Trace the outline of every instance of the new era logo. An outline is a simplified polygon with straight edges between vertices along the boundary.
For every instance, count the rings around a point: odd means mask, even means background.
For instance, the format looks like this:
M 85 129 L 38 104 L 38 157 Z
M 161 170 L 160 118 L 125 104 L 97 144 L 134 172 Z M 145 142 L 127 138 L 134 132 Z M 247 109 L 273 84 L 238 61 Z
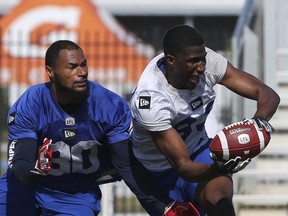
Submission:
M 76 129 L 64 129 L 63 131 L 64 139 L 69 140 L 70 139 L 74 139 L 76 136 Z
M 195 110 L 203 105 L 203 102 L 201 97 L 196 98 L 194 101 L 193 101 L 190 103 L 192 110 Z
M 150 109 L 151 97 L 149 96 L 140 96 L 139 101 L 139 109 Z

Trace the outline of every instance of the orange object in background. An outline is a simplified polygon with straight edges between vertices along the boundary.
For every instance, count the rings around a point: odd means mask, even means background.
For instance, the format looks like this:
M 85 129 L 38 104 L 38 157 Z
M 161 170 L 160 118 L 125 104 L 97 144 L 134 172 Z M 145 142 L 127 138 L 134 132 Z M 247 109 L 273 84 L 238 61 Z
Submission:
M 11 83 L 24 84 L 30 86 L 47 80 L 44 68 L 44 57 L 47 47 L 56 40 L 63 39 L 71 40 L 79 44 L 85 52 L 89 67 L 89 79 L 103 83 L 107 82 L 123 83 L 130 82 L 135 84 L 145 66 L 155 53 L 151 46 L 143 44 L 140 39 L 127 31 L 109 14 L 102 10 L 100 10 L 88 0 L 43 0 L 39 1 L 35 0 L 24 0 L 9 13 L 0 19 L 0 31 L 1 36 L 0 49 L 0 83 L 2 86 Z

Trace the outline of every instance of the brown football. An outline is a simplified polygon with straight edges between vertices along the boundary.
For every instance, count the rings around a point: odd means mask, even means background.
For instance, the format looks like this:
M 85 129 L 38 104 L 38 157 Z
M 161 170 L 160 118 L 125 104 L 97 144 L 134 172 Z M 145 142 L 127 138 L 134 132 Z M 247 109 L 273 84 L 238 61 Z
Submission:
M 258 155 L 265 149 L 268 144 L 270 140 L 270 134 L 264 129 L 259 130 L 256 124 L 250 122 L 246 122 L 242 121 L 227 126 L 222 129 L 212 140 L 209 147 L 211 152 L 215 154 L 219 160 L 224 160 L 224 161 L 240 156 L 242 161 L 248 158 L 252 158 Z

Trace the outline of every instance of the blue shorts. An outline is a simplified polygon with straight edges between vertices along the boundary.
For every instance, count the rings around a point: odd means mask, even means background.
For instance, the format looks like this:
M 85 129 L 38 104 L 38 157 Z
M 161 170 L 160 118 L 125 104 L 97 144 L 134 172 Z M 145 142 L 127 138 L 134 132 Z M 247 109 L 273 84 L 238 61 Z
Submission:
M 6 173 L 0 178 L 0 215 L 13 216 L 20 215 L 39 216 L 40 212 L 39 211 L 35 205 L 35 196 L 34 189 L 31 187 L 27 187 L 17 183 L 11 176 Z
M 200 182 L 188 182 L 181 178 L 177 172 L 173 168 L 168 171 L 159 173 L 152 173 L 157 185 L 156 196 L 157 197 L 164 202 L 166 202 L 168 197 L 173 200 L 185 201 L 189 201 L 197 204 L 197 192 L 196 190 Z M 208 143 L 190 156 L 190 159 L 195 162 L 200 162 L 206 164 L 210 164 L 214 161 L 210 158 L 209 141 Z
M 90 191 L 84 192 L 80 192 L 71 194 L 45 188 L 39 186 L 31 187 L 26 187 L 23 185 L 16 182 L 10 175 L 4 174 L 0 180 L 0 215 L 13 216 L 19 215 L 40 216 L 64 215 L 79 216 L 79 215 L 92 216 L 98 215 L 100 208 L 101 192 L 99 188 L 95 182 L 95 189 Z
M 95 191 L 79 192 L 71 194 L 38 186 L 36 190 L 35 197 L 36 195 L 36 206 L 40 209 L 43 216 L 62 215 L 71 215 L 77 216 L 81 215 L 90 216 L 98 215 L 100 211 L 100 203 L 101 197 L 99 197 L 95 194 L 99 194 L 100 189 L 96 187 L 97 192 Z

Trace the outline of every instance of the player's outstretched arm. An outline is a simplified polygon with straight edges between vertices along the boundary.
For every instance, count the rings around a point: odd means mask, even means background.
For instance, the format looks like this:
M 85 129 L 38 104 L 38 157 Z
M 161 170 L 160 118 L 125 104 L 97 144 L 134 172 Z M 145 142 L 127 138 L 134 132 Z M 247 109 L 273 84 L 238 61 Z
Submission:
M 237 94 L 250 99 L 257 101 L 257 109 L 254 115 L 255 117 L 259 117 L 264 118 L 268 121 L 270 120 L 276 111 L 280 102 L 280 97 L 275 91 L 260 80 L 251 74 L 241 70 L 235 68 L 232 64 L 228 63 L 227 68 L 225 75 L 221 81 L 221 85 L 222 84 Z
M 148 214 L 152 216 L 162 216 L 165 210 L 165 204 L 159 201 L 152 195 L 153 189 L 153 184 L 154 183 L 150 182 L 151 178 L 149 178 L 147 170 L 138 162 L 136 160 L 133 156 L 132 150 L 128 140 L 126 140 L 121 142 L 110 145 L 111 155 L 113 163 L 117 171 L 122 178 L 126 184 L 136 196 L 139 201 Z M 171 202 L 171 200 L 168 201 Z

